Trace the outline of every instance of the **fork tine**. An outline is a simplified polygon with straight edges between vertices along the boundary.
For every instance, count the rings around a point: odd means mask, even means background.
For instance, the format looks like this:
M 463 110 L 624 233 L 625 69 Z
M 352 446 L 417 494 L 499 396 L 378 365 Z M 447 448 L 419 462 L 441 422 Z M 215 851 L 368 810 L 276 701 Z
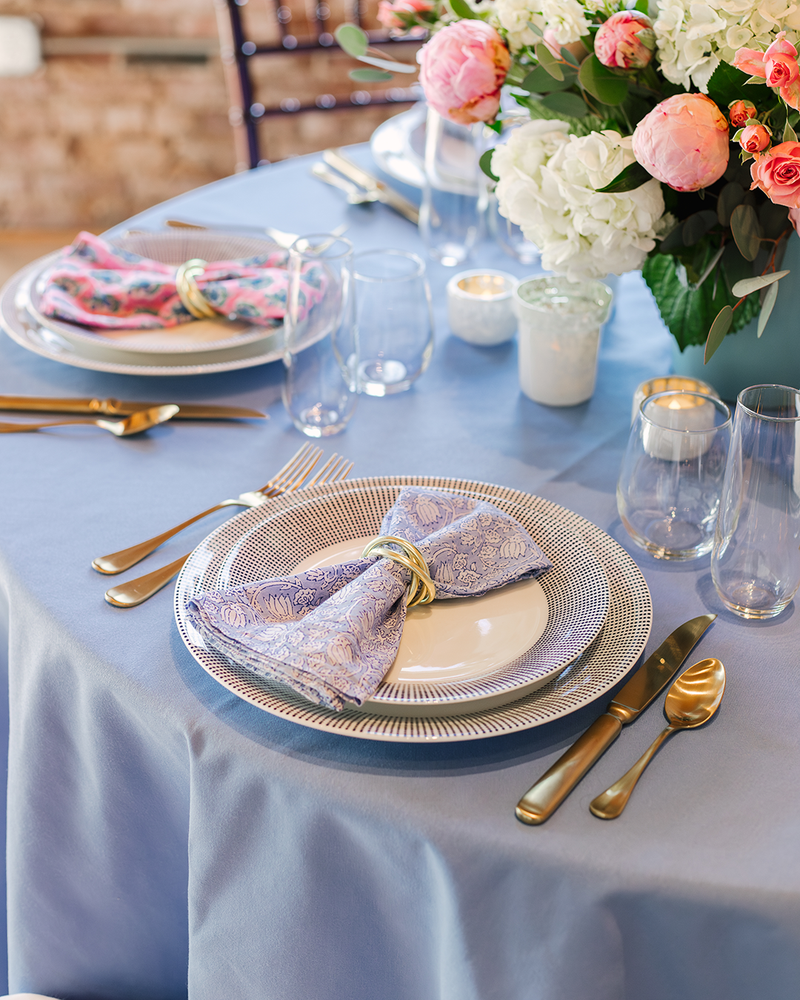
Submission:
M 271 479 L 269 483 L 259 491 L 268 497 L 299 488 L 300 484 L 305 480 L 319 460 L 322 454 L 322 449 L 305 444 L 295 457 L 284 469 Z
M 339 461 L 337 454 L 333 453 L 328 460 L 310 481 L 305 486 L 310 487 L 320 483 L 324 483 L 330 480 L 333 468 Z

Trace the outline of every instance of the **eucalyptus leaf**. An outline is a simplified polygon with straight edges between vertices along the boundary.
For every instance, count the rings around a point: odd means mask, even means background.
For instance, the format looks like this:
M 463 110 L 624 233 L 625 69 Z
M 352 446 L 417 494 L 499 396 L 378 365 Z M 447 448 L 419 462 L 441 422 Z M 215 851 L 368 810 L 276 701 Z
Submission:
M 735 208 L 744 201 L 745 195 L 745 189 L 738 183 L 734 182 L 730 182 L 723 187 L 718 197 L 717 206 L 717 215 L 719 223 L 726 228 L 730 225 L 731 216 Z
M 717 315 L 712 324 L 706 342 L 704 356 L 704 362 L 706 365 L 713 355 L 722 343 L 732 324 L 733 316 L 733 311 L 730 305 L 725 305 Z
M 768 274 L 756 276 L 738 281 L 733 287 L 732 291 L 735 296 L 744 297 L 758 290 L 776 282 L 790 273 L 789 269 Z
M 482 19 L 480 14 L 473 10 L 465 0 L 447 0 L 447 4 L 455 15 L 462 19 Z
M 527 26 L 531 32 L 539 38 L 543 38 L 543 33 L 541 29 L 533 22 L 527 22 Z
M 580 63 L 576 56 L 565 47 L 561 47 L 560 51 L 562 59 L 571 64 L 577 69 L 579 67 Z
M 760 338 L 766 326 L 771 314 L 777 298 L 779 285 L 776 280 L 768 289 L 763 301 L 757 327 L 757 337 Z
M 526 76 L 520 85 L 525 91 L 543 94 L 569 88 L 575 84 L 577 77 L 575 73 L 564 72 L 562 80 L 556 80 L 544 67 L 539 66 Z
M 541 100 L 542 105 L 547 108 L 558 113 L 578 118 L 585 116 L 589 111 L 583 98 L 576 94 L 569 92 L 556 92 L 544 96 Z
M 335 31 L 335 37 L 337 42 L 344 51 L 352 57 L 358 58 L 366 53 L 369 45 L 369 40 L 367 34 L 355 24 L 345 23 L 338 26 Z
M 637 161 L 626 166 L 610 183 L 598 190 L 599 193 L 620 193 L 636 189 L 648 181 L 653 179 L 651 174 Z
M 376 69 L 354 69 L 349 71 L 349 78 L 357 82 L 364 82 L 364 83 L 385 81 L 393 78 L 391 73 Z
M 616 106 L 623 103 L 628 94 L 628 80 L 618 75 L 600 62 L 593 52 L 582 61 L 579 72 L 579 80 L 584 89 L 603 103 L 610 106 Z
M 743 257 L 751 261 L 757 256 L 761 242 L 761 229 L 755 209 L 750 204 L 740 204 L 734 210 L 731 216 L 730 225 L 737 246 Z
M 796 134 L 794 130 L 789 123 L 788 118 L 787 119 L 783 133 L 782 141 L 785 142 L 790 142 L 788 141 L 796 142 L 797 138 Z
M 553 55 L 547 46 L 543 43 L 538 43 L 535 47 L 535 53 L 541 67 L 545 69 L 549 75 L 560 81 L 564 79 L 564 73 L 560 64 Z
M 410 64 L 402 63 L 393 60 L 383 59 L 365 55 L 357 57 L 359 61 L 391 72 L 396 72 L 413 74 L 419 70 L 419 66 Z
M 484 174 L 497 183 L 499 181 L 499 177 L 492 172 L 491 166 L 492 156 L 495 149 L 489 149 L 482 154 L 479 160 L 479 165 Z

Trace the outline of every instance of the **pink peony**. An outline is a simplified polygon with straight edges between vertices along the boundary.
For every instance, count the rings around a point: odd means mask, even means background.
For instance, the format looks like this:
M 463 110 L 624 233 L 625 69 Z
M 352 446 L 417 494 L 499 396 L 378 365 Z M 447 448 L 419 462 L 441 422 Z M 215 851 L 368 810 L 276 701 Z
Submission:
M 738 141 L 742 149 L 754 154 L 758 152 L 761 152 L 769 147 L 771 140 L 770 132 L 761 124 L 757 124 L 744 127 L 738 137 Z
M 695 191 L 708 186 L 721 177 L 727 166 L 729 154 L 729 133 L 727 119 L 711 99 L 702 94 L 682 93 L 662 101 L 638 123 L 633 136 L 633 151 L 636 158 L 653 176 L 678 191 Z
M 428 13 L 434 9 L 434 0 L 396 0 L 392 2 L 388 0 L 380 0 L 377 17 L 378 21 L 385 27 L 389 29 L 402 29 L 408 27 L 407 22 L 396 15 L 399 13 L 416 15 L 422 13 Z
M 788 141 L 774 146 L 766 152 L 757 154 L 751 166 L 752 189 L 760 188 L 773 203 L 794 209 L 800 207 L 800 142 Z
M 644 14 L 634 10 L 621 10 L 611 15 L 600 27 L 595 38 L 594 51 L 600 62 L 609 67 L 623 69 L 637 69 L 645 67 L 652 58 L 655 45 L 655 36 L 651 20 Z
M 729 118 L 731 123 L 735 128 L 739 128 L 745 125 L 748 119 L 756 116 L 756 108 L 750 101 L 742 100 L 733 101 L 729 106 Z
M 451 24 L 438 31 L 416 54 L 421 67 L 420 78 L 428 103 L 444 117 L 454 122 L 464 125 L 492 120 L 499 110 L 500 91 L 510 64 L 510 55 L 497 31 L 481 20 L 465 19 Z

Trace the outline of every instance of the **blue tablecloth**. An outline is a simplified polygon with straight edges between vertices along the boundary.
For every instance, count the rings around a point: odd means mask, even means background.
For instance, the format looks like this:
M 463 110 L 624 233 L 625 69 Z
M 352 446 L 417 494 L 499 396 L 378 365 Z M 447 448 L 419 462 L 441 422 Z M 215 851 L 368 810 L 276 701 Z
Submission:
M 473 478 L 535 492 L 587 516 L 633 553 L 650 586 L 655 610 L 650 650 L 680 622 L 708 610 L 721 613 L 692 658 L 716 654 L 728 667 L 728 690 L 718 717 L 703 730 L 676 738 L 653 763 L 622 818 L 607 824 L 589 815 L 587 803 L 634 761 L 663 726 L 659 702 L 619 739 L 548 823 L 536 829 L 519 824 L 512 810 L 518 798 L 605 706 L 605 700 L 529 733 L 457 744 L 404 746 L 324 734 L 283 721 L 242 702 L 206 675 L 186 652 L 172 620 L 171 587 L 134 611 L 115 610 L 101 600 L 109 581 L 90 570 L 90 558 L 140 540 L 223 498 L 261 485 L 302 443 L 280 406 L 280 363 L 228 374 L 151 380 L 79 370 L 42 359 L 0 336 L 0 392 L 220 402 L 266 408 L 268 423 L 172 422 L 142 437 L 121 440 L 90 430 L 0 438 L 0 656 L 8 646 L 10 718 L 8 809 L 9 968 L 11 989 L 85 1000 L 174 1000 L 187 995 L 193 1000 L 716 1000 L 795 1000 L 800 990 L 800 735 L 797 689 L 798 622 L 793 604 L 776 622 L 748 623 L 723 612 L 711 583 L 708 558 L 686 564 L 658 563 L 633 547 L 616 517 L 615 486 L 636 384 L 669 368 L 669 341 L 646 289 L 636 274 L 620 279 L 615 312 L 603 336 L 596 394 L 585 406 L 551 410 L 528 401 L 518 390 L 515 345 L 474 348 L 449 335 L 444 308 L 445 268 L 430 264 L 438 333 L 431 369 L 408 393 L 383 399 L 363 397 L 347 432 L 329 444 L 354 460 L 357 475 L 426 474 Z M 308 176 L 311 160 L 305 157 L 238 175 L 153 209 L 130 224 L 155 227 L 171 216 L 213 223 L 268 224 L 290 231 L 325 231 L 344 221 L 356 248 L 421 248 L 415 228 L 383 206 L 354 207 Z M 160 565 L 186 552 L 222 519 L 218 514 L 170 541 L 145 566 Z M 523 275 L 526 270 L 485 244 L 474 259 Z

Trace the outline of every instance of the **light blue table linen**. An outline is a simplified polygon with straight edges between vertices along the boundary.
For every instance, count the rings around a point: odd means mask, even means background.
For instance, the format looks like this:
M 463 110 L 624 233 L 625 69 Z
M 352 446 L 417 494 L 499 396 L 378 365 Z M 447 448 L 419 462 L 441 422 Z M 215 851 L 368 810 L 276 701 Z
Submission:
M 746 622 L 724 612 L 711 584 L 708 558 L 685 564 L 659 563 L 634 548 L 617 519 L 614 490 L 637 383 L 669 371 L 669 341 L 638 275 L 619 280 L 616 310 L 602 337 L 597 390 L 587 405 L 555 410 L 532 403 L 518 392 L 515 344 L 477 349 L 448 334 L 443 288 L 451 271 L 431 263 L 437 347 L 429 370 L 409 392 L 382 399 L 363 397 L 346 432 L 333 443 L 364 476 L 412 474 L 471 478 L 538 493 L 583 515 L 613 535 L 638 560 L 654 598 L 652 648 L 682 621 L 708 610 L 720 615 L 691 658 L 718 655 L 729 671 L 726 698 L 712 724 L 676 739 L 655 759 L 621 819 L 605 824 L 588 813 L 588 802 L 629 767 L 663 726 L 660 701 L 622 735 L 545 826 L 526 828 L 512 814 L 518 797 L 604 708 L 606 700 L 524 734 L 478 741 L 407 746 L 325 734 L 274 718 L 237 698 L 202 671 L 184 648 L 173 622 L 169 589 L 133 611 L 114 610 L 101 599 L 109 580 L 91 571 L 90 558 L 151 536 L 223 498 L 259 486 L 294 453 L 302 440 L 281 409 L 279 364 L 213 376 L 147 379 L 85 371 L 41 359 L 0 336 L 0 392 L 230 403 L 267 409 L 268 423 L 172 422 L 139 437 L 119 440 L 88 427 L 0 438 L 0 605 L 6 610 L 10 716 L 8 799 L 8 934 L 11 989 L 80 1000 L 646 1000 L 796 1000 L 800 978 L 800 713 L 797 676 L 798 620 L 794 606 L 773 622 Z M 130 224 L 158 226 L 163 219 L 270 224 L 286 230 L 326 231 L 345 221 L 357 250 L 391 246 L 419 252 L 416 230 L 382 205 L 355 207 L 308 176 L 310 160 L 301 158 L 227 179 L 144 213 Z M 215 515 L 173 539 L 125 579 L 184 554 L 224 516 Z M 475 262 L 523 275 L 526 270 L 485 244 Z

